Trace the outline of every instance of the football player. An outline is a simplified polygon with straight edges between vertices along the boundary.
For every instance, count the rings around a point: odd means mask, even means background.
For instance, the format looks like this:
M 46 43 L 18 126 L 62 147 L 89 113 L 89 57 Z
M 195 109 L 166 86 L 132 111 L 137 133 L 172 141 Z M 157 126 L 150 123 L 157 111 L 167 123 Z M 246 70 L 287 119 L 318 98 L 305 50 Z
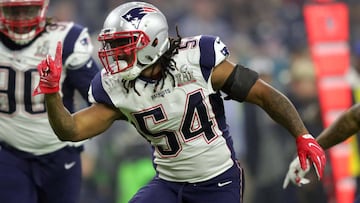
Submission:
M 0 202 L 7 203 L 77 203 L 79 199 L 81 180 L 81 172 L 80 153 L 82 149 L 82 143 L 60 141 L 52 130 L 47 117 L 44 95 L 32 97 L 32 93 L 40 78 L 37 72 L 37 66 L 47 54 L 55 54 L 57 43 L 59 40 L 64 46 L 62 57 L 63 68 L 59 75 L 59 82 L 57 88 L 66 107 L 70 112 L 74 110 L 74 93 L 76 89 L 86 99 L 91 80 L 100 69 L 91 56 L 93 48 L 87 29 L 72 22 L 52 22 L 46 17 L 49 0 L 0 0 L 0 7 Z
M 104 68 L 93 80 L 89 92 L 89 97 L 93 105 L 72 115 L 65 109 L 57 89 L 61 67 L 61 43 L 54 60 L 48 58 L 39 63 L 38 70 L 41 78 L 37 93 L 44 93 L 50 122 L 55 132 L 62 141 L 78 141 L 90 138 L 103 132 L 118 120 L 124 120 L 132 124 L 138 131 L 152 146 L 154 167 L 157 173 L 155 177 L 134 196 L 130 202 L 144 203 L 195 202 L 218 202 L 237 203 L 242 202 L 244 186 L 244 174 L 235 157 L 232 140 L 226 121 L 221 91 L 227 94 L 227 99 L 253 103 L 264 109 L 272 118 L 287 129 L 296 140 L 297 148 L 303 168 L 309 167 L 306 161 L 308 159 L 315 164 L 321 177 L 326 162 L 324 152 L 305 127 L 293 105 L 285 96 L 259 78 L 256 72 L 228 60 L 229 52 L 226 46 L 218 37 L 205 35 L 182 38 L 179 34 L 174 38 L 169 38 L 167 21 L 164 15 L 153 5 L 141 2 L 129 2 L 119 6 L 110 12 L 98 37 L 103 46 L 98 52 Z

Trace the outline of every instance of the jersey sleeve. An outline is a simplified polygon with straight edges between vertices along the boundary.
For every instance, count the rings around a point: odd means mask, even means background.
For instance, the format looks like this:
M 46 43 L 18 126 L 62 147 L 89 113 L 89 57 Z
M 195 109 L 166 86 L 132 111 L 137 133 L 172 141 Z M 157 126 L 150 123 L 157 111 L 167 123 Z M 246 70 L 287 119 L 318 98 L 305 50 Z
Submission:
M 92 56 L 93 48 L 94 48 L 87 28 L 77 24 L 73 24 L 73 25 L 67 34 L 64 40 L 63 45 L 63 64 L 64 68 L 71 69 L 73 69 L 80 68 L 90 60 Z
M 93 46 L 90 39 L 87 29 L 74 23 L 67 33 L 64 39 L 63 44 L 63 66 L 66 72 L 66 77 L 62 85 L 63 85 L 62 90 L 64 97 L 64 105 L 68 107 L 68 109 L 73 109 L 73 103 L 72 99 L 65 99 L 66 98 L 72 98 L 76 89 L 85 101 L 89 104 L 88 97 L 88 92 L 91 81 L 100 69 L 97 63 L 92 56 Z
M 219 37 L 214 36 L 202 35 L 199 42 L 200 52 L 200 66 L 209 69 L 211 69 L 219 64 L 227 58 L 230 54 L 226 45 L 221 41 Z
M 114 105 L 111 99 L 105 90 L 104 87 L 102 83 L 102 73 L 104 72 L 99 71 L 93 79 L 91 83 L 91 85 L 89 89 L 89 101 L 92 103 L 101 103 L 106 104 L 110 106 L 114 106 Z
M 215 36 L 207 35 L 202 35 L 196 37 L 199 44 L 199 48 L 190 52 L 189 51 L 190 55 L 188 55 L 189 62 L 193 63 L 194 64 L 199 64 L 200 67 L 204 78 L 207 80 L 209 78 L 213 68 L 215 67 L 227 58 L 228 58 L 230 54 L 226 45 L 221 41 L 219 37 Z
M 90 58 L 88 62 L 81 67 L 76 69 L 67 69 L 66 72 L 66 77 L 63 83 L 62 91 L 64 96 L 64 98 L 72 98 L 72 94 L 73 96 L 75 89 L 79 92 L 82 97 L 87 103 L 89 106 L 90 102 L 88 100 L 88 91 L 92 80 L 99 71 L 99 68 L 95 61 L 91 58 Z M 72 103 L 72 100 L 68 102 Z M 66 105 L 65 102 L 64 100 L 64 104 Z

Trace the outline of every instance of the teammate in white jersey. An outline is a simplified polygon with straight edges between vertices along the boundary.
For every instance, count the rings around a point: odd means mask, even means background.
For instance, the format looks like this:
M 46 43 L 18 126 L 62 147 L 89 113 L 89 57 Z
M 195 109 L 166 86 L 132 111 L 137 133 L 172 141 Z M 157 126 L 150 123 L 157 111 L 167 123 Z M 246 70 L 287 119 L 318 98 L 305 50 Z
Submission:
M 64 46 L 63 59 L 63 69 L 61 75 L 60 86 L 63 102 L 69 111 L 73 111 L 74 90 L 78 90 L 87 101 L 87 94 L 91 80 L 97 72 L 99 68 L 91 57 L 93 47 L 91 43 L 87 29 L 71 22 L 51 22 L 46 17 L 48 6 L 48 0 L 0 0 L 0 7 L 0 202 L 5 203 L 73 203 L 78 202 L 81 182 L 81 172 L 80 153 L 82 149 L 81 143 L 65 142 L 59 140 L 52 130 L 48 121 L 43 94 L 32 98 L 32 92 L 39 79 L 37 71 L 37 64 L 48 54 L 55 54 L 57 42 L 61 41 Z
M 99 57 L 104 66 L 102 72 L 97 74 L 93 80 L 89 92 L 89 98 L 93 102 L 92 106 L 71 115 L 64 107 L 57 89 L 59 77 L 58 73 L 61 69 L 61 54 L 57 54 L 54 61 L 44 59 L 38 68 L 41 79 L 39 85 L 40 93 L 44 92 L 50 122 L 55 132 L 61 140 L 74 141 L 84 140 L 102 133 L 118 120 L 125 120 L 132 124 L 145 139 L 153 146 L 153 160 L 156 176 L 132 198 L 130 202 L 145 203 L 203 202 L 210 203 L 218 202 L 237 203 L 242 202 L 244 185 L 242 168 L 237 164 L 231 137 L 228 130 L 221 91 L 227 94 L 229 99 L 254 103 L 265 110 L 272 118 L 287 129 L 296 140 L 298 153 L 302 159 L 303 168 L 308 167 L 306 157 L 314 163 L 321 178 L 326 161 L 324 152 L 305 127 L 296 110 L 288 99 L 278 91 L 258 78 L 257 73 L 240 65 L 228 61 L 229 51 L 222 41 L 217 37 L 204 35 L 184 38 L 169 38 L 166 18 L 157 8 L 150 4 L 142 2 L 129 2 L 116 7 L 107 17 L 98 39 L 103 45 L 99 52 Z M 60 44 L 58 53 L 62 53 Z

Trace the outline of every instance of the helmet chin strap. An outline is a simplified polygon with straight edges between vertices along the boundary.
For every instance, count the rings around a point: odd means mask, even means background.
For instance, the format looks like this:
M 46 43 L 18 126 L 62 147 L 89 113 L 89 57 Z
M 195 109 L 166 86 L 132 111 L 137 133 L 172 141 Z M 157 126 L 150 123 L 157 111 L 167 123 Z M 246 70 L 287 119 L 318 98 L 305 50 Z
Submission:
M 139 75 L 143 69 L 143 67 L 139 67 L 136 60 L 132 67 L 125 71 L 117 73 L 124 79 L 127 80 L 132 80 L 139 76 Z M 119 60 L 118 63 L 123 67 L 127 67 L 128 65 L 128 63 L 124 60 Z

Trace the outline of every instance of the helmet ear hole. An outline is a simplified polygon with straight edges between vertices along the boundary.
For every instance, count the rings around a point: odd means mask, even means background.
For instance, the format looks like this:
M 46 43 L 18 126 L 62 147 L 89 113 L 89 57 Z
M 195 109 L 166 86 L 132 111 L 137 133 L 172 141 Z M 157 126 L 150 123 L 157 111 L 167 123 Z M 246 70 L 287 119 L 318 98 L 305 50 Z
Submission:
M 148 55 L 146 56 L 145 56 L 148 60 L 153 61 L 154 60 L 153 57 L 152 57 Z
M 158 44 L 158 38 L 154 39 L 153 44 L 152 42 L 151 46 L 156 47 Z

